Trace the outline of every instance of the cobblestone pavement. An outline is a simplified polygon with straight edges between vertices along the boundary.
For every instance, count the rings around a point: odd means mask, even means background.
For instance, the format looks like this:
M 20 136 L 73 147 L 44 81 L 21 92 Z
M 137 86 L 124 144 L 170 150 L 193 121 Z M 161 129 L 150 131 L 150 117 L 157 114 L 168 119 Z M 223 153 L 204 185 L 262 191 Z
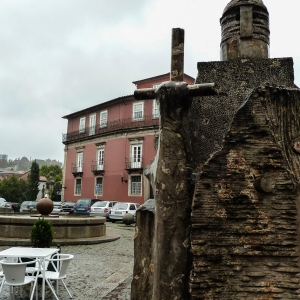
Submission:
M 68 269 L 66 283 L 74 299 L 78 299 L 82 300 L 89 299 L 102 299 L 109 300 L 120 299 L 125 300 L 130 299 L 130 289 L 132 277 L 133 265 L 133 250 L 134 224 L 129 226 L 125 225 L 120 222 L 112 223 L 107 221 L 107 234 L 120 235 L 120 239 L 112 242 L 96 244 L 95 245 L 61 246 L 62 253 L 74 254 L 74 258 L 71 263 Z M 60 284 L 59 291 L 59 299 L 70 299 L 62 284 Z M 15 295 L 15 300 L 24 299 L 29 299 L 29 288 L 23 287 L 23 299 Z M 5 286 L 0 298 L 4 300 L 9 299 L 9 288 Z M 51 300 L 56 299 L 46 285 L 46 299 Z M 39 284 L 39 299 L 41 299 L 41 291 L 40 293 L 41 284 Z M 10 247 L 0 246 L 0 251 Z

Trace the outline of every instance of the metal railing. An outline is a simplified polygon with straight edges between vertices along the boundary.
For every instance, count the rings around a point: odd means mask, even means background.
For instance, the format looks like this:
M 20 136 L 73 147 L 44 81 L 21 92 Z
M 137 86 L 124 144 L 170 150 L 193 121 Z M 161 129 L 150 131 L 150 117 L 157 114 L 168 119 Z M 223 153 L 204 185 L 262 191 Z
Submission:
M 159 119 L 154 116 L 150 115 L 145 115 L 142 120 L 134 120 L 131 118 L 125 119 L 121 119 L 114 121 L 108 122 L 106 127 L 100 127 L 99 124 L 92 128 L 86 127 L 83 131 L 83 129 L 67 133 L 62 135 L 62 142 L 64 143 L 77 140 L 83 139 L 88 137 L 95 136 L 119 130 L 130 129 L 148 126 L 159 126 Z
M 80 165 L 76 164 L 72 164 L 72 173 L 82 173 L 83 171 L 83 164 Z
M 128 169 L 139 169 L 143 168 L 142 162 L 143 160 L 141 156 L 140 158 L 136 159 L 138 158 L 126 158 L 125 163 L 125 168 Z
M 104 161 L 93 161 L 91 167 L 91 171 L 94 172 L 100 171 L 104 171 Z

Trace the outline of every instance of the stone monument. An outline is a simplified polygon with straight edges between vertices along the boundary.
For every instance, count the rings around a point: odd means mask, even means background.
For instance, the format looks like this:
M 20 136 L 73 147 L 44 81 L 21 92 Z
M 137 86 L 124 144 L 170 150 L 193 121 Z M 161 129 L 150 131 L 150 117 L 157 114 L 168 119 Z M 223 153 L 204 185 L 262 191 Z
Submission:
M 145 99 L 155 96 L 159 103 L 161 116 L 159 149 L 151 174 L 155 195 L 155 209 L 144 206 L 137 214 L 135 245 L 135 261 L 131 295 L 132 299 L 185 300 L 190 299 L 300 299 L 299 235 L 300 123 L 299 117 L 300 105 L 300 91 L 294 84 L 293 62 L 291 58 L 269 59 L 269 17 L 267 9 L 261 0 L 232 0 L 226 7 L 220 20 L 222 28 L 221 62 L 198 62 L 198 74 L 195 86 L 187 86 L 176 74 L 183 73 L 183 62 L 176 63 L 177 58 L 172 55 L 172 62 L 171 81 L 160 85 L 156 90 L 136 91 L 136 98 Z M 183 40 L 174 46 L 176 39 L 173 32 L 172 53 L 183 53 Z

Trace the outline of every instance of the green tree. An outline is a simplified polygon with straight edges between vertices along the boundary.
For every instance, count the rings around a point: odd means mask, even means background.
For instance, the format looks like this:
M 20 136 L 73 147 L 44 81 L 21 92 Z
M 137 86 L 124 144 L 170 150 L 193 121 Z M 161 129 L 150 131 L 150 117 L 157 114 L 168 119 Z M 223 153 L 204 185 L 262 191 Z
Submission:
M 61 201 L 61 195 L 57 193 L 61 191 L 61 183 L 59 182 L 55 182 L 54 186 L 53 184 L 53 189 L 50 197 L 52 201 Z
M 52 223 L 48 220 L 44 219 L 44 217 L 38 219 L 32 227 L 30 237 L 33 247 L 43 248 L 47 248 L 51 246 L 52 244 L 53 238 L 55 233 L 52 227 Z
M 39 171 L 39 167 L 38 163 L 34 160 L 31 165 L 29 177 L 28 175 L 28 181 L 27 200 L 31 201 L 35 201 L 39 192 L 39 176 L 40 178 Z
M 51 195 L 49 195 L 51 200 L 54 201 L 60 201 L 61 199 L 61 195 L 57 195 L 58 191 L 61 191 L 62 174 L 62 170 L 60 166 L 58 165 L 42 165 L 40 169 L 40 174 L 41 176 L 45 176 L 48 179 L 46 180 L 50 180 L 51 174 L 50 176 L 50 172 L 52 172 L 52 178 L 54 182 L 52 189 Z
M 40 169 L 40 176 L 45 176 L 47 179 L 48 181 L 50 178 L 50 172 L 52 171 L 54 175 L 53 176 L 53 180 L 56 182 L 61 182 L 62 180 L 62 170 L 60 166 L 58 165 L 52 165 L 48 166 L 46 165 L 42 165 Z
M 14 167 L 15 166 L 15 162 L 11 159 L 9 159 L 7 163 L 8 166 L 10 167 Z
M 20 203 L 26 199 L 28 184 L 26 180 L 20 179 L 15 176 L 13 176 L 9 178 L 5 178 L 2 180 L 0 180 L 0 197 L 6 198 L 5 199 L 9 202 L 16 202 Z

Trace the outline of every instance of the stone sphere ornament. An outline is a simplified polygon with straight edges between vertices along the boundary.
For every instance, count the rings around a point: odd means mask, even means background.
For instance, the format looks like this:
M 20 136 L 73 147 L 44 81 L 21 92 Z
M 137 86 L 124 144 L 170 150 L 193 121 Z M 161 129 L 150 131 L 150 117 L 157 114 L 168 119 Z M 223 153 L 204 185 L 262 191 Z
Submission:
M 134 216 L 132 214 L 128 213 L 126 213 L 123 217 L 122 219 L 123 223 L 127 225 L 132 225 L 130 224 L 134 223 Z
M 50 215 L 53 210 L 53 201 L 51 199 L 47 198 L 43 198 L 39 200 L 36 206 L 37 211 L 42 215 Z

